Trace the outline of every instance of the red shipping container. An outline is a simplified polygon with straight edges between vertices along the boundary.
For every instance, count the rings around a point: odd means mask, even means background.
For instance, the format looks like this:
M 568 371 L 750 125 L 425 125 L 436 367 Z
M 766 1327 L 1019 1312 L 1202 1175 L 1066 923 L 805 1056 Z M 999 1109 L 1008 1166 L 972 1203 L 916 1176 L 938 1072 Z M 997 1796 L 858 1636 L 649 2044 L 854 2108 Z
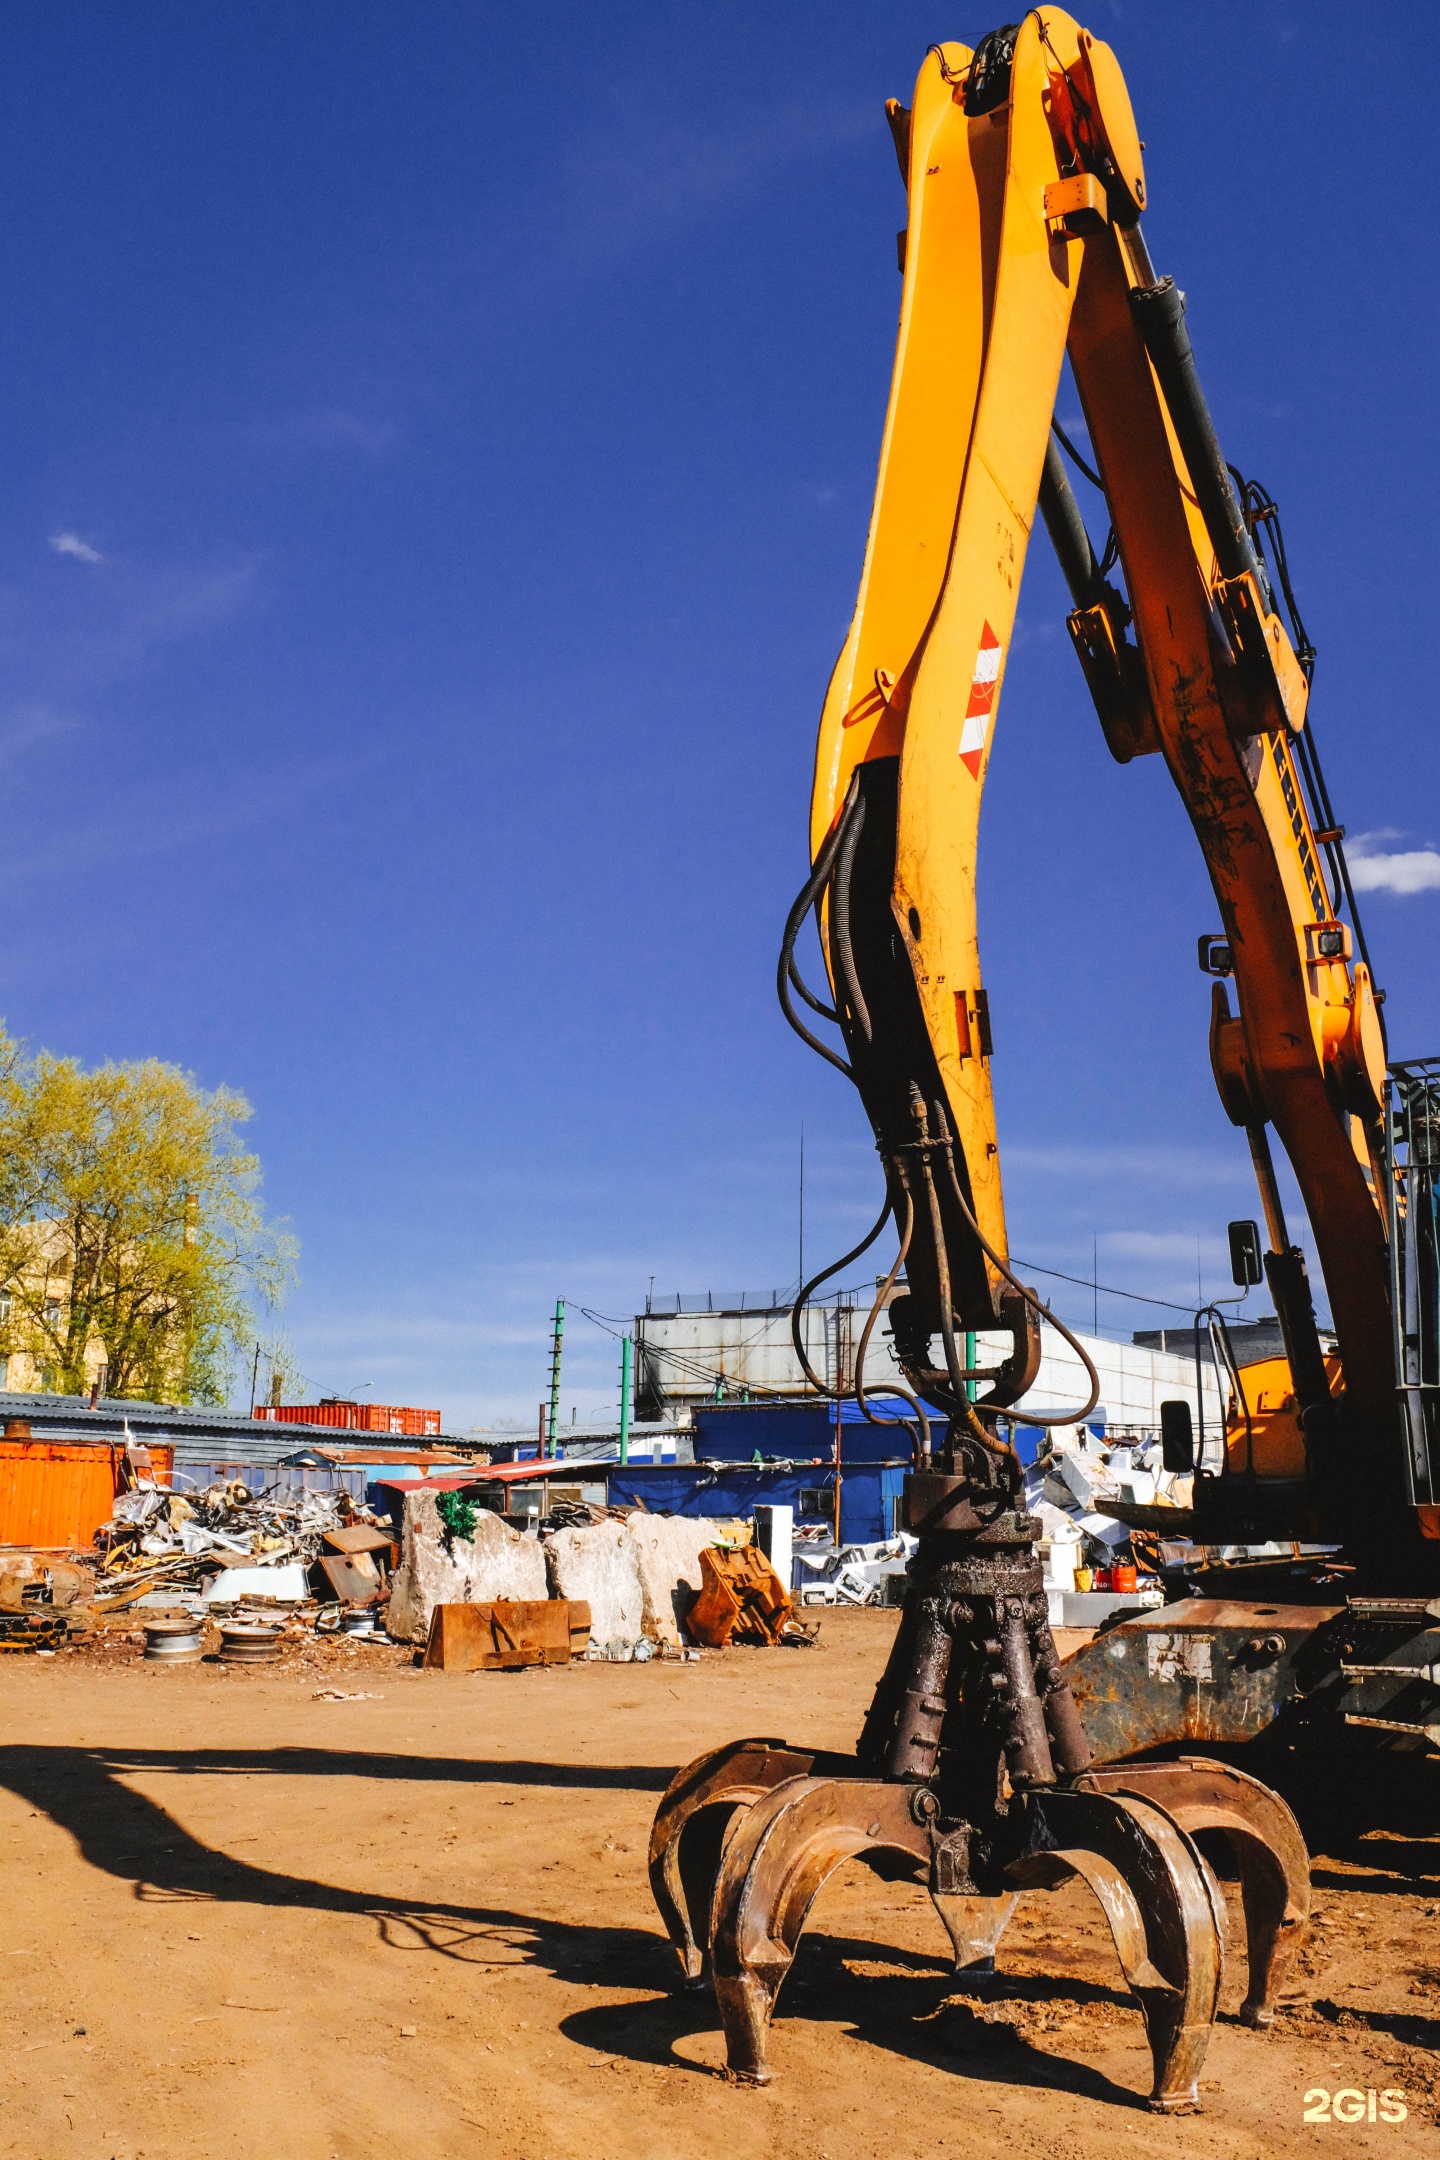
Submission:
M 381 1433 L 412 1438 L 439 1437 L 441 1430 L 440 1410 L 353 1402 L 326 1401 L 316 1405 L 254 1405 L 255 1419 Z

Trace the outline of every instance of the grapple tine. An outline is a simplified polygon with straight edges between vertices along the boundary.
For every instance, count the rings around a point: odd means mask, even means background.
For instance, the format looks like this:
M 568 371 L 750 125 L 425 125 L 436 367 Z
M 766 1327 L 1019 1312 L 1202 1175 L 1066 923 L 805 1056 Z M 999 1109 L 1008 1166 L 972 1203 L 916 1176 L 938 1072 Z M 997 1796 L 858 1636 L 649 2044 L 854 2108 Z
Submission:
M 1035 1795 L 1033 1806 L 1041 1848 L 1012 1864 L 1005 1872 L 1021 1886 L 1052 1884 L 1073 1873 L 1085 1880 L 1105 1910 L 1125 1976 L 1143 2011 L 1155 2069 L 1150 2108 L 1174 2113 L 1198 2106 L 1197 2077 L 1207 2049 L 1218 1998 L 1223 1951 L 1217 1908 L 1202 1860 L 1171 1815 L 1151 1800 L 1125 1794 L 1071 1789 Z
M 662 1798 L 653 1823 L 648 1857 L 649 1877 L 653 1895 L 690 1987 L 701 1985 L 709 1936 L 709 1910 L 726 1831 L 735 1814 L 783 1781 L 807 1773 L 816 1760 L 816 1752 L 789 1749 L 783 1740 L 751 1737 L 705 1753 L 678 1772 Z M 707 1814 L 712 1818 L 708 1824 L 696 1820 Z
M 1310 1906 L 1309 1854 L 1294 1815 L 1280 1796 L 1257 1780 L 1227 1765 L 1203 1759 L 1183 1758 L 1179 1762 L 1128 1766 L 1088 1772 L 1078 1782 L 1083 1790 L 1134 1793 L 1158 1802 L 1188 1834 L 1212 1827 L 1226 1832 L 1239 1869 L 1246 1926 L 1248 1989 L 1240 2015 L 1244 2023 L 1260 2028 L 1273 2022 L 1277 2000 L 1307 1932 Z
M 952 1943 L 957 1974 L 993 1957 L 1018 1901 L 1018 1893 L 998 1896 L 965 1895 L 931 1890 L 931 1899 Z
M 903 1784 L 802 1776 L 794 1778 L 755 1802 L 729 1842 L 715 1890 L 713 1910 L 712 1969 L 732 2077 L 755 2085 L 770 2081 L 766 2044 L 775 2003 L 813 1901 L 829 1875 L 844 1861 L 874 1847 L 898 1851 L 914 1859 L 929 1860 L 931 1846 L 928 1830 L 911 1805 L 917 1788 Z

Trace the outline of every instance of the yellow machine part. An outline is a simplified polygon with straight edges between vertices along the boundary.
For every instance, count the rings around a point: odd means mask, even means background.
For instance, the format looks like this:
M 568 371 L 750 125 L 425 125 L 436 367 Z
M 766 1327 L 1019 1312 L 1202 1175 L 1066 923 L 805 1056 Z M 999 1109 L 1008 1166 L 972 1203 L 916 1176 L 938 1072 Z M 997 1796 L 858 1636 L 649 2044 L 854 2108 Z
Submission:
M 1258 1477 L 1301 1478 L 1306 1474 L 1306 1455 L 1290 1367 L 1284 1355 L 1240 1366 L 1239 1379 L 1245 1405 L 1251 1415 L 1248 1441 L 1245 1419 L 1233 1387 L 1227 1405 L 1225 1439 L 1228 1471 L 1241 1474 L 1251 1468 Z M 1340 1358 L 1333 1352 L 1325 1358 L 1326 1375 L 1333 1395 L 1340 1395 L 1344 1383 Z
M 829 686 L 819 734 L 812 812 L 812 856 L 834 826 L 857 764 L 899 756 L 900 782 L 893 916 L 911 963 L 982 1233 L 1003 1256 L 1006 1236 L 989 1064 L 990 1040 L 976 937 L 975 862 L 981 795 L 1081 260 L 1079 243 L 1047 216 L 1046 198 L 1061 178 L 1050 94 L 1063 69 L 1082 66 L 1079 27 L 1058 9 L 1029 15 L 1016 38 L 1009 99 L 994 110 L 969 118 L 956 91 L 972 55 L 959 44 L 932 49 L 921 70 L 908 123 L 908 222 L 897 354 L 870 533 L 855 616 Z

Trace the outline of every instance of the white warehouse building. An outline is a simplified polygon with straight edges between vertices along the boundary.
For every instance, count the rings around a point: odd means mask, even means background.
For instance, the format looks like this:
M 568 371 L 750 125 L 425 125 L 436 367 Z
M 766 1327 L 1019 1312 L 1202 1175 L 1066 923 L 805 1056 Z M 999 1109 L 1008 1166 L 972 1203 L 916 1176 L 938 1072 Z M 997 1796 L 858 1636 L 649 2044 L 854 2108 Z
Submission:
M 704 1293 L 655 1302 L 635 1319 L 637 1410 L 645 1418 L 672 1419 L 716 1402 L 794 1398 L 812 1394 L 794 1350 L 789 1307 L 779 1292 L 759 1293 Z M 1076 1332 L 1101 1380 L 1099 1401 L 1088 1422 L 1115 1434 L 1158 1431 L 1163 1400 L 1184 1399 L 1198 1423 L 1200 1412 L 1195 1359 L 1176 1350 Z M 810 1305 L 803 1317 L 802 1338 L 808 1359 L 826 1385 L 853 1384 L 855 1357 L 869 1308 L 854 1302 Z M 1042 1366 L 1023 1407 L 1046 1414 L 1081 1407 L 1088 1392 L 1088 1379 L 1077 1353 L 1051 1325 L 1042 1324 Z M 877 1323 L 866 1352 L 865 1381 L 869 1393 L 902 1379 L 883 1316 Z M 1223 1404 L 1209 1360 L 1202 1363 L 1204 1426 L 1215 1431 Z M 985 1333 L 977 1337 L 978 1364 L 996 1363 L 1009 1349 L 1009 1335 Z

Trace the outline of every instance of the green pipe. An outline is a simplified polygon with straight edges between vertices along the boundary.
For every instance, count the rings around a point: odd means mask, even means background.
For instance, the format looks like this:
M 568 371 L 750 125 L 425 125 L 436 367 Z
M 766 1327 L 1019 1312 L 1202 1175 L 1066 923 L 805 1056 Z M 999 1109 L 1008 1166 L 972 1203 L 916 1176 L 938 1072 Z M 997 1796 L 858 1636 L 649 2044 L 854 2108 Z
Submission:
M 551 1383 L 548 1415 L 547 1454 L 552 1458 L 556 1456 L 558 1448 L 559 1405 L 564 1318 L 564 1299 L 559 1299 L 556 1304 L 553 1328 L 553 1340 L 551 1364 Z
M 622 1339 L 621 1384 L 619 1440 L 619 1460 L 622 1465 L 628 1463 L 629 1439 L 630 1434 L 633 1372 L 633 1338 L 629 1334 Z

